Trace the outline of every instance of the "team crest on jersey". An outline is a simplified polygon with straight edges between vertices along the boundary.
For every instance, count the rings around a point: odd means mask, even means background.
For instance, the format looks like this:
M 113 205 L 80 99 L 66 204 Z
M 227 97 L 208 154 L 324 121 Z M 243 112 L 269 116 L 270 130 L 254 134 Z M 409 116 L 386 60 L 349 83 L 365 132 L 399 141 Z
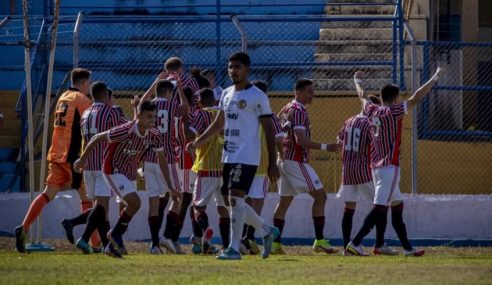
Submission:
M 120 191 L 124 191 L 124 185 L 120 185 L 119 188 Z
M 245 107 L 246 109 L 247 103 L 246 101 L 242 99 L 242 100 L 239 101 L 238 104 L 239 109 L 244 109 Z

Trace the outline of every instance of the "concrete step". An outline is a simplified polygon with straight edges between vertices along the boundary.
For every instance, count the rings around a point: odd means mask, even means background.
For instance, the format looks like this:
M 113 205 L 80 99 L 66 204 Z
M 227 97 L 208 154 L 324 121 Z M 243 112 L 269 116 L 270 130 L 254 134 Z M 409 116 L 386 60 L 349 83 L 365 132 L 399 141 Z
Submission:
M 315 60 L 318 61 L 392 61 L 392 53 L 339 53 L 335 52 L 333 53 L 325 53 L 315 54 Z
M 365 29 L 355 28 L 329 28 L 327 29 L 320 29 L 320 40 L 391 40 L 393 36 L 392 28 L 369 28 Z
M 343 53 L 368 53 L 379 52 L 379 53 L 392 51 L 392 41 L 390 40 L 374 41 L 376 40 L 345 40 L 329 41 L 319 41 L 317 44 L 317 53 L 334 53 L 338 52 Z
M 316 90 L 323 91 L 335 91 L 354 90 L 355 93 L 355 86 L 352 78 L 347 79 L 314 79 L 315 85 Z M 393 80 L 386 78 L 382 78 L 378 79 L 366 79 L 364 83 L 366 90 L 375 92 L 376 93 L 384 84 L 391 83 Z
M 314 69 L 312 74 L 313 78 L 327 78 L 348 79 L 352 79 L 355 72 L 359 70 L 364 71 L 367 79 L 390 78 L 392 77 L 392 70 L 391 66 L 328 66 L 324 67 L 317 67 Z
M 338 16 L 334 15 L 330 15 L 329 19 L 344 18 L 354 19 L 353 20 L 337 21 L 326 21 L 321 24 L 321 28 L 391 28 L 394 24 L 390 21 L 361 21 L 360 18 L 377 18 L 373 15 L 342 15 Z
M 386 15 L 390 15 L 394 14 L 395 10 L 395 5 L 325 5 L 325 14 L 330 15 L 346 15 L 355 14 Z

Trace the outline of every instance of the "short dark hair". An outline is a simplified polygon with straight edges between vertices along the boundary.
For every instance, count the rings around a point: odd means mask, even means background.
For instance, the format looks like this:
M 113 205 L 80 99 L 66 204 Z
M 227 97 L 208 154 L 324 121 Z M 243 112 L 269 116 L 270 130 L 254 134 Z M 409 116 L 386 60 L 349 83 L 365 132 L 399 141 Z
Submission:
M 163 95 L 167 92 L 173 92 L 175 87 L 173 83 L 169 80 L 159 80 L 156 85 L 155 90 L 157 96 L 161 96 Z
M 369 95 L 368 98 L 370 102 L 377 105 L 381 105 L 381 101 L 379 97 L 375 95 Z
M 298 79 L 295 84 L 295 90 L 298 91 L 303 89 L 308 86 L 313 85 L 314 83 L 311 79 L 305 78 L 300 78 L 302 79 Z
M 141 113 L 145 111 L 156 111 L 157 107 L 155 103 L 151 101 L 144 101 L 140 103 L 138 107 L 138 113 Z
M 212 89 L 208 88 L 202 88 L 204 89 L 200 89 L 198 92 L 200 99 L 200 101 L 205 102 L 213 103 L 215 100 L 214 93 Z
M 201 88 L 206 88 L 210 87 L 210 83 L 207 78 L 206 78 L 201 74 L 201 70 L 199 68 L 195 67 L 193 68 L 192 68 L 190 72 L 192 77 L 196 82 L 201 90 Z
M 399 94 L 399 88 L 397 85 L 393 84 L 387 84 L 383 86 L 380 91 L 381 98 L 384 103 L 389 103 L 394 101 L 395 99 Z
M 92 83 L 91 88 L 91 94 L 94 100 L 99 102 L 103 101 L 109 97 L 109 91 L 107 86 L 104 82 L 100 81 L 95 81 L 97 82 Z
M 166 60 L 164 66 L 166 71 L 177 71 L 183 64 L 182 60 L 178 57 L 170 57 L 170 58 Z
M 184 89 L 183 87 L 183 91 L 185 96 L 187 100 L 189 105 L 191 105 L 193 102 L 193 98 L 194 94 L 193 89 L 189 87 L 185 87 Z
M 255 86 L 265 93 L 267 93 L 268 88 L 268 84 L 265 81 L 261 80 L 255 80 L 250 83 Z
M 251 61 L 249 56 L 247 53 L 243 52 L 236 52 L 229 57 L 229 62 L 234 61 L 238 61 L 242 64 L 248 66 L 252 65 L 251 64 Z
M 76 68 L 71 71 L 71 80 L 72 84 L 77 84 L 84 80 L 90 79 L 91 73 L 89 70 L 82 68 Z

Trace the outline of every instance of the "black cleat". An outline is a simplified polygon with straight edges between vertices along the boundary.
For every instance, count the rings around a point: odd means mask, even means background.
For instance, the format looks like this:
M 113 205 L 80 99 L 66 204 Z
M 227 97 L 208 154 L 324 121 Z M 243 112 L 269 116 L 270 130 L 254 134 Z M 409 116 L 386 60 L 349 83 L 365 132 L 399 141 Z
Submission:
M 63 219 L 61 223 L 61 224 L 63 227 L 64 228 L 67 240 L 72 244 L 76 243 L 75 242 L 73 232 L 73 226 L 70 220 L 64 219 Z
M 22 253 L 26 252 L 25 246 L 26 240 L 26 234 L 24 230 L 22 225 L 17 227 L 16 227 L 14 231 L 16 239 L 16 248 L 18 252 Z

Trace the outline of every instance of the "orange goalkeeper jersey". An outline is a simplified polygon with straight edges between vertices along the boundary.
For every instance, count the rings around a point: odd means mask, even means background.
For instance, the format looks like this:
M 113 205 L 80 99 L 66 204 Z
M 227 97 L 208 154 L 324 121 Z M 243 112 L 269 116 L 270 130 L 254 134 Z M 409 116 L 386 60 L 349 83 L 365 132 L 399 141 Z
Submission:
M 49 150 L 47 160 L 51 162 L 63 163 L 66 162 L 73 163 L 79 156 L 82 143 L 80 120 L 82 115 L 86 109 L 90 107 L 92 103 L 89 97 L 75 88 L 71 88 L 62 94 L 57 103 L 54 118 L 54 127 L 52 139 L 52 144 Z

